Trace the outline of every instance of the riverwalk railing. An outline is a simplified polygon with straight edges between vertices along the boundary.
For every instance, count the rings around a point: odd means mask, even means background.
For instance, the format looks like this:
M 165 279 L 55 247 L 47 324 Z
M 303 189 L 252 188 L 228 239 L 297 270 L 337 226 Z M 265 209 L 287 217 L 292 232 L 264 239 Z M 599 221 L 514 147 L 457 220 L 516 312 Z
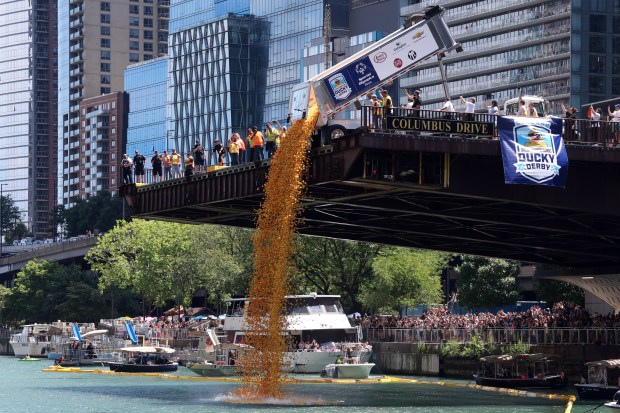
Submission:
M 463 328 L 441 329 L 415 329 L 393 328 L 364 328 L 364 340 L 371 342 L 392 342 L 438 344 L 451 340 L 455 340 L 464 343 L 470 342 L 474 336 L 479 336 L 485 342 L 495 344 L 504 344 L 520 342 L 536 345 L 581 344 L 614 345 L 620 345 L 620 327 L 614 328 L 598 328 L 594 327 L 584 328 L 483 328 L 477 329 Z
M 562 137 L 567 145 L 586 145 L 606 147 L 620 147 L 620 132 L 615 129 L 616 123 L 602 120 L 594 121 L 587 119 L 568 119 L 562 118 Z M 497 116 L 481 113 L 446 112 L 436 110 L 414 109 L 399 107 L 395 107 L 389 116 L 392 117 L 423 121 L 428 121 L 429 127 L 436 124 L 431 121 L 462 121 L 477 124 L 497 124 Z M 370 106 L 361 106 L 361 126 L 375 132 L 393 132 L 386 119 L 376 113 L 381 110 Z M 438 129 L 436 133 L 431 130 L 422 133 L 444 136 L 481 139 L 479 138 L 497 139 L 497 130 L 493 127 L 490 134 L 478 133 L 461 134 L 455 130 L 448 132 Z M 398 130 L 399 133 L 417 135 L 419 132 L 408 130 Z

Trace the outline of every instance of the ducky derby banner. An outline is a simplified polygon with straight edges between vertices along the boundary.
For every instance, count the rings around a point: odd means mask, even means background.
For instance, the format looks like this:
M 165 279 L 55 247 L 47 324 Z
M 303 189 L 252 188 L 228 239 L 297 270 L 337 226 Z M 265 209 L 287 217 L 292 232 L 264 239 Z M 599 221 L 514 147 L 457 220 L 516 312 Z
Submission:
M 562 136 L 562 120 L 553 118 L 537 118 L 502 116 L 498 116 L 498 126 L 503 162 L 505 184 L 519 184 L 542 185 L 564 187 L 568 172 L 568 159 Z
M 387 116 L 387 129 L 394 130 L 404 130 L 420 132 L 440 133 L 462 135 L 485 136 L 490 137 L 494 135 L 494 122 L 478 122 L 448 119 L 430 118 L 424 118 L 401 116 Z

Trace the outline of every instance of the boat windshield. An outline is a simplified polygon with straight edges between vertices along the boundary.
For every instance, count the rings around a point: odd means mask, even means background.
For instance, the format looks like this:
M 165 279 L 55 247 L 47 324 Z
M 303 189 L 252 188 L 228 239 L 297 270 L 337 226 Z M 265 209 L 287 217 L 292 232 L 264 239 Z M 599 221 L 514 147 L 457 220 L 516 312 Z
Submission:
M 320 297 L 318 298 L 298 298 L 290 302 L 291 306 L 289 312 L 292 314 L 316 314 L 325 313 L 344 314 L 343 310 L 339 300 L 331 298 L 324 298 Z

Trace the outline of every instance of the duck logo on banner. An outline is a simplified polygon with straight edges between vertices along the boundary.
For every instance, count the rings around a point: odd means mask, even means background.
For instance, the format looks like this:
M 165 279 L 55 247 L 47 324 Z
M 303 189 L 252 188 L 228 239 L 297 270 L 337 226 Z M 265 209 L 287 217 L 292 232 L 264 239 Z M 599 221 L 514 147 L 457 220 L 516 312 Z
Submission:
M 352 90 L 350 86 L 349 86 L 345 77 L 342 73 L 337 73 L 329 78 L 328 82 L 332 89 L 334 97 L 338 100 L 343 100 L 347 98 L 351 94 Z
M 568 170 L 568 160 L 564 144 L 561 135 L 562 126 L 561 119 L 554 119 L 499 116 L 498 124 L 504 168 L 505 184 L 526 184 L 556 186 L 564 187 Z

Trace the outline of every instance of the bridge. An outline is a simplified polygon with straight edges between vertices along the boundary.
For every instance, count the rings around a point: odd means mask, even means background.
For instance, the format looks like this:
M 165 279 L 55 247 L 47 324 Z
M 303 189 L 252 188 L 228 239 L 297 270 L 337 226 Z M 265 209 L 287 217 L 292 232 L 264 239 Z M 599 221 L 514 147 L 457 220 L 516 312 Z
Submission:
M 570 162 L 567 188 L 504 184 L 499 140 L 433 135 L 418 135 L 361 130 L 344 137 L 331 145 L 313 149 L 307 178 L 308 188 L 302 199 L 303 217 L 298 230 L 303 234 L 347 239 L 488 256 L 580 268 L 617 268 L 620 263 L 620 197 L 616 182 L 620 177 L 620 149 L 595 142 L 567 142 L 567 150 Z M 255 213 L 263 198 L 262 188 L 271 161 L 268 160 L 139 187 L 123 186 L 122 192 L 135 217 L 190 223 L 208 223 L 248 227 L 255 227 Z
M 369 129 L 367 125 L 329 145 L 312 148 L 307 176 L 308 187 L 301 200 L 302 209 L 299 232 L 303 234 L 486 256 L 545 264 L 562 268 L 551 275 L 585 281 L 584 274 L 620 274 L 620 192 L 617 188 L 620 181 L 620 149 L 610 144 L 611 124 L 593 132 L 587 120 L 576 120 L 569 136 L 564 135 L 570 165 L 566 188 L 505 184 L 499 140 L 491 138 L 479 139 L 463 136 Z M 271 162 L 267 160 L 143 186 L 127 185 L 120 189 L 134 217 L 196 224 L 205 223 L 255 228 L 256 212 L 263 198 L 262 188 Z M 620 293 L 620 282 L 607 283 L 597 295 L 612 303 Z
M 64 262 L 64 263 L 77 261 L 82 259 L 91 248 L 96 245 L 97 237 L 94 236 L 81 239 L 50 244 L 44 244 L 38 248 L 34 248 L 30 250 L 26 251 L 17 252 L 11 255 L 6 255 L 0 258 L 0 283 L 6 286 L 12 287 L 13 281 L 16 275 L 30 260 L 35 259 Z

